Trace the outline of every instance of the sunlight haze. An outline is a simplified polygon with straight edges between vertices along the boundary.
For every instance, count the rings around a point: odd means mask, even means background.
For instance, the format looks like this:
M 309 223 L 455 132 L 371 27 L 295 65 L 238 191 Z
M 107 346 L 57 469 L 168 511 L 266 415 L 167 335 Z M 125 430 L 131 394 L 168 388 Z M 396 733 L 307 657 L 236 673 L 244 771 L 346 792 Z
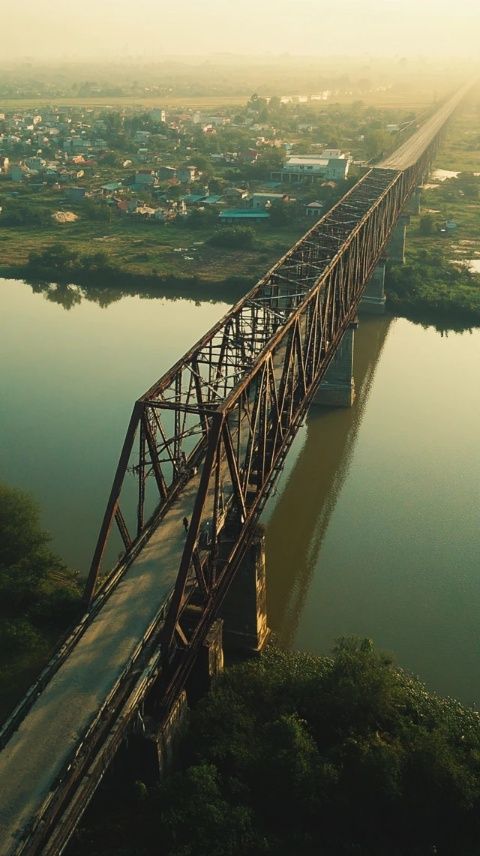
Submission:
M 323 0 L 245 0 L 241 4 L 232 0 L 179 0 L 175 3 L 140 0 L 134 4 L 121 0 L 86 0 L 80 5 L 51 0 L 21 0 L 10 7 L 2 23 L 2 59 L 7 60 L 30 58 L 39 59 L 104 59 L 147 56 L 154 59 L 175 55 L 235 54 L 356 55 L 406 55 L 479 57 L 480 6 L 477 0 L 459 0 L 454 4 L 445 0 L 341 0 L 335 3 Z

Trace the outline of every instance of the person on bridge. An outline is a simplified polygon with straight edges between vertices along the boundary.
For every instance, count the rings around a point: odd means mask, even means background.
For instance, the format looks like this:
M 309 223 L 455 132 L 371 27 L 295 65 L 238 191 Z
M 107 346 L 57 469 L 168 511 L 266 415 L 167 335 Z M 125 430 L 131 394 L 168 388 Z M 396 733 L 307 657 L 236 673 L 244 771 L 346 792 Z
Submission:
M 182 522 L 186 533 L 187 531 L 188 533 L 189 523 L 188 518 L 186 517 L 184 517 Z

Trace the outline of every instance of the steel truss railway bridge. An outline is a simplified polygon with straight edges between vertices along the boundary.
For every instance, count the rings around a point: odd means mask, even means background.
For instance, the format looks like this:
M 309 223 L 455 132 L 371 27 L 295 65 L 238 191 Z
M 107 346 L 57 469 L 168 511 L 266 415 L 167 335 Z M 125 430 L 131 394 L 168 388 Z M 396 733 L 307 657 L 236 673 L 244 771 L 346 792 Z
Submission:
M 373 168 L 275 264 L 251 291 L 134 404 L 87 583 L 85 614 L 0 732 L 0 854 L 61 854 L 82 814 L 125 737 L 151 713 L 159 726 L 167 719 L 185 685 L 203 643 L 252 540 L 261 513 L 298 428 L 348 328 L 354 322 L 360 300 L 409 197 L 426 176 L 446 124 L 469 88 L 465 87 L 451 98 L 393 155 Z M 122 546 L 122 556 L 110 574 L 100 575 L 101 560 L 116 529 Z

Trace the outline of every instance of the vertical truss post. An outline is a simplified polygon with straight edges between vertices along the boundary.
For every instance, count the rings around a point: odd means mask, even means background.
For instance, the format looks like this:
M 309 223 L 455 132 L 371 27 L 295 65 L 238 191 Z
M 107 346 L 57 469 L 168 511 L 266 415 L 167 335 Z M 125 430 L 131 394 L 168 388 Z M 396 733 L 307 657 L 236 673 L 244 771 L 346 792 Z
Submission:
M 111 524 L 116 511 L 123 481 L 126 471 L 139 421 L 140 421 L 142 408 L 141 403 L 137 401 L 134 406 L 125 438 L 115 476 L 99 535 L 83 596 L 85 603 L 89 605 L 95 594 L 100 565 Z
M 162 644 L 164 660 L 168 661 L 173 639 L 182 605 L 187 578 L 196 544 L 203 511 L 208 492 L 210 479 L 217 454 L 217 449 L 220 439 L 224 417 L 222 413 L 217 412 L 212 415 L 205 459 L 202 469 L 199 487 L 190 523 L 188 529 L 185 545 L 172 597 L 165 622 Z

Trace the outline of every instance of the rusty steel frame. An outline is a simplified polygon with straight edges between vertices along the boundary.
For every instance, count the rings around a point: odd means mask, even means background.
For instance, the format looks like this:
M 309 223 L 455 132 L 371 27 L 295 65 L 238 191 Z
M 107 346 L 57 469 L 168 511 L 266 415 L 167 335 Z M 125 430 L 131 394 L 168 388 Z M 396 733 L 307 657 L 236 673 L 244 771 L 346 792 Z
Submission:
M 187 483 L 199 473 L 198 489 L 163 635 L 165 662 L 190 645 L 202 622 L 201 617 L 215 612 L 228 582 L 242 557 L 252 531 L 304 413 L 345 332 L 354 317 L 364 290 L 411 192 L 423 178 L 440 140 L 437 135 L 414 166 L 404 171 L 373 168 L 274 265 L 262 279 L 156 383 L 135 403 L 97 543 L 85 592 L 88 603 L 96 596 L 101 560 L 114 520 L 124 545 L 124 565 L 131 549 L 146 537 L 167 512 Z M 137 484 L 137 505 L 133 531 L 120 505 L 121 491 L 128 474 L 133 474 Z M 154 512 L 145 516 L 146 484 L 154 486 L 156 497 Z M 188 611 L 193 602 L 197 618 L 193 627 Z M 202 544 L 202 530 L 208 525 L 208 544 Z
M 430 136 L 417 162 L 403 171 L 374 168 L 290 249 L 259 283 L 134 405 L 98 539 L 85 593 L 88 602 L 94 601 L 81 628 L 96 614 L 119 578 L 188 483 L 197 478 L 198 488 L 175 587 L 157 614 L 104 705 L 75 750 L 74 755 L 17 853 L 61 853 L 129 727 L 136 709 L 146 701 L 155 707 L 158 723 L 163 722 L 185 682 L 199 648 L 236 571 L 300 423 L 320 381 L 355 313 L 366 285 L 411 191 L 423 180 L 440 140 L 441 128 Z M 110 574 L 99 583 L 100 562 L 114 520 L 124 547 L 124 556 Z M 137 499 L 133 528 L 120 501 L 122 487 L 130 474 L 135 481 Z M 25 715 L 38 691 L 38 686 L 24 700 L 7 724 L 9 735 Z M 75 644 L 76 630 L 58 653 L 61 663 Z M 155 510 L 148 512 L 145 499 L 151 484 L 156 494 Z M 58 666 L 54 657 L 41 677 L 41 687 Z M 207 544 L 202 539 L 202 525 L 210 524 Z

